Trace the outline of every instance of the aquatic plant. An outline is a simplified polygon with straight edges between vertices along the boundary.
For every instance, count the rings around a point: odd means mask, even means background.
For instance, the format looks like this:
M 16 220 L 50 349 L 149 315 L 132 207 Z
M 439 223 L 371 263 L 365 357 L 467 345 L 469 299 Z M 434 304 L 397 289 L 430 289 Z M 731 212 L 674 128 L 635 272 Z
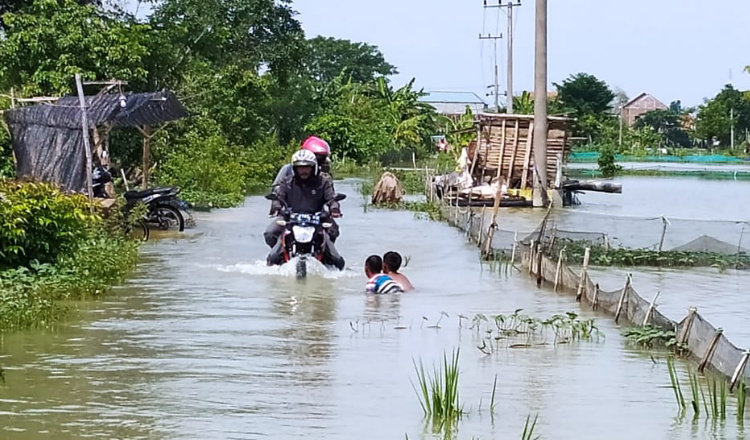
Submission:
M 667 357 L 667 365 L 671 383 L 674 391 L 676 401 L 681 410 L 684 410 L 686 406 L 684 398 L 682 392 L 673 358 L 671 357 Z
M 541 438 L 538 435 L 534 438 L 534 431 L 538 418 L 538 413 L 530 425 L 530 415 L 528 415 L 526 421 L 521 439 L 522 440 L 530 440 L 534 439 L 535 440 Z
M 433 375 L 429 375 L 425 370 L 421 360 L 418 367 L 415 361 L 414 366 L 417 374 L 418 388 L 412 383 L 426 417 L 430 417 L 435 428 L 440 429 L 457 421 L 465 414 L 460 402 L 458 390 L 459 372 L 459 353 L 460 349 L 456 349 L 449 360 L 446 353 L 443 357 L 443 363 L 440 369 L 434 368 Z
M 747 389 L 744 380 L 740 380 L 736 394 L 735 394 L 737 402 L 737 415 L 738 419 L 742 420 L 744 418 L 745 408 L 747 393 Z
M 654 249 L 613 248 L 583 240 L 574 240 L 561 238 L 556 240 L 550 251 L 550 255 L 558 255 L 562 248 L 566 246 L 566 251 L 563 257 L 563 262 L 579 264 L 583 260 L 586 248 L 590 248 L 590 264 L 596 266 L 643 266 L 666 267 L 714 267 L 723 270 L 733 267 L 739 269 L 750 267 L 750 256 L 745 253 L 730 255 L 714 252 L 661 251 Z
M 692 398 L 690 405 L 693 411 L 695 420 L 701 416 L 701 405 L 705 411 L 706 417 L 715 420 L 725 420 L 728 412 L 727 408 L 729 403 L 728 386 L 725 378 L 711 377 L 705 377 L 705 387 L 698 374 L 692 371 L 688 371 L 688 376 Z M 670 355 L 667 359 L 667 365 L 671 383 L 674 391 L 676 400 L 681 412 L 687 407 L 682 393 L 677 371 L 673 359 Z M 744 382 L 741 382 L 736 393 L 737 418 L 743 420 L 745 411 L 746 391 Z

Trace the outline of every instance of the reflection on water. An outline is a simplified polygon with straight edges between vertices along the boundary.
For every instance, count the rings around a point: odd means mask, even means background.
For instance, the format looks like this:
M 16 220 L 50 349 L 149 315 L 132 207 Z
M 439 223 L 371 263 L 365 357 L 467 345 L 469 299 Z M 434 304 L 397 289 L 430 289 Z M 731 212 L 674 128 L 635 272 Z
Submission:
M 267 251 L 261 234 L 267 223 L 267 201 L 258 197 L 247 198 L 245 206 L 197 216 L 198 226 L 184 239 L 167 238 L 146 245 L 144 259 L 128 283 L 106 299 L 81 305 L 80 313 L 54 331 L 30 331 L 4 336 L 0 350 L 8 384 L 0 388 L 1 439 L 146 438 L 150 439 L 361 438 L 429 438 L 411 381 L 416 379 L 413 362 L 422 360 L 427 367 L 441 361 L 443 354 L 460 346 L 460 392 L 468 413 L 459 425 L 458 438 L 520 438 L 527 415 L 539 414 L 538 434 L 555 439 L 602 438 L 622 439 L 645 438 L 694 439 L 744 436 L 732 419 L 725 428 L 674 421 L 677 414 L 664 362 L 626 348 L 609 316 L 595 314 L 568 296 L 537 289 L 534 281 L 519 273 L 500 277 L 480 267 L 475 246 L 466 244 L 462 235 L 444 224 L 418 220 L 410 213 L 361 209 L 352 182 L 339 182 L 336 187 L 350 196 L 343 204 L 342 235 L 337 244 L 348 263 L 348 271 L 332 275 L 314 270 L 306 281 L 296 280 L 286 268 L 266 268 L 262 262 Z M 501 349 L 488 356 L 476 349 L 483 337 L 459 322 L 459 315 L 510 313 L 519 308 L 536 318 L 573 310 L 584 318 L 597 317 L 606 338 L 602 341 L 517 349 Z M 365 296 L 362 263 L 369 254 L 396 250 L 412 258 L 404 270 L 418 290 L 394 297 Z M 518 227 L 532 227 L 540 211 L 519 211 Z M 497 415 L 490 417 L 488 409 L 495 374 L 498 378 Z

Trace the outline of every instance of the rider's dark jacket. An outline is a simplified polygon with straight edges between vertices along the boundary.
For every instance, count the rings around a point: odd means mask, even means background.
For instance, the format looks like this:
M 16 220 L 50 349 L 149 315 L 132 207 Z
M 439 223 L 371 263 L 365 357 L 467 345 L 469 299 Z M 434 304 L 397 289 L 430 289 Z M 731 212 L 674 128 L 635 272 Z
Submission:
M 335 192 L 333 186 L 332 179 L 324 174 L 320 174 L 303 181 L 291 175 L 284 178 L 274 192 L 278 198 L 282 201 L 293 211 L 298 213 L 311 214 L 322 211 L 324 206 L 327 204 L 331 213 L 340 213 L 340 208 L 339 204 L 335 199 Z M 278 201 L 273 201 L 272 208 L 272 212 L 279 212 L 283 205 Z

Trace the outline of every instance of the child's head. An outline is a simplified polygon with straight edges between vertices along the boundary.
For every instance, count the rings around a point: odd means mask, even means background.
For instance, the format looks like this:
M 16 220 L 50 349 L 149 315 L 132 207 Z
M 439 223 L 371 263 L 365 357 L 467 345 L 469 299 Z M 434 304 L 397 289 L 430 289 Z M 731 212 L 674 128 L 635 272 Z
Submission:
M 373 276 L 373 275 L 381 273 L 383 269 L 383 262 L 380 256 L 376 255 L 371 255 L 366 259 L 365 264 L 365 274 L 369 277 Z
M 386 273 L 390 272 L 397 273 L 401 266 L 402 262 L 402 258 L 400 254 L 394 251 L 390 251 L 385 253 L 383 257 L 383 263 L 384 269 Z

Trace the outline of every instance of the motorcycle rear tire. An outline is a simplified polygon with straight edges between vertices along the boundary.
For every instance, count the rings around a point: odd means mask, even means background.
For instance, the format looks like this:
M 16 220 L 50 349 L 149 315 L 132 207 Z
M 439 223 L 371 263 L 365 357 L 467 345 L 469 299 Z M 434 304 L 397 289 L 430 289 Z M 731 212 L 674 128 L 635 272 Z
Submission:
M 160 210 L 168 212 L 170 217 L 174 218 L 177 223 L 177 228 L 179 232 L 184 232 L 185 222 L 184 218 L 179 210 L 170 204 L 159 204 L 153 208 L 152 212 L 149 217 L 149 220 L 153 219 L 156 215 L 156 212 Z M 160 225 L 159 225 L 161 230 L 161 223 Z

